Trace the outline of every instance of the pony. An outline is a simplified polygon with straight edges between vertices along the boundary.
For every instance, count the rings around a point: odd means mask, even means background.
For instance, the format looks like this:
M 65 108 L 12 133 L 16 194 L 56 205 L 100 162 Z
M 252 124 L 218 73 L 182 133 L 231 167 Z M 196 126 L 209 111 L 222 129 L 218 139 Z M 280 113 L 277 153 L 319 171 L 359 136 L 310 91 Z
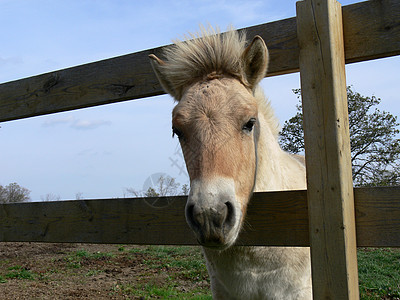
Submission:
M 214 29 L 201 27 L 200 32 L 185 37 L 164 50 L 160 58 L 153 54 L 149 55 L 152 67 L 163 89 L 178 102 L 172 112 L 172 130 L 179 140 L 190 179 L 190 191 L 185 209 L 186 220 L 202 247 L 211 282 L 213 299 L 312 299 L 310 251 L 308 247 L 259 247 L 234 245 L 245 220 L 246 208 L 253 192 L 279 190 L 306 189 L 306 181 L 304 160 L 283 151 L 278 144 L 279 123 L 259 84 L 266 74 L 269 58 L 267 46 L 260 36 L 255 36 L 251 43 L 247 42 L 245 33 L 231 29 L 224 33 Z

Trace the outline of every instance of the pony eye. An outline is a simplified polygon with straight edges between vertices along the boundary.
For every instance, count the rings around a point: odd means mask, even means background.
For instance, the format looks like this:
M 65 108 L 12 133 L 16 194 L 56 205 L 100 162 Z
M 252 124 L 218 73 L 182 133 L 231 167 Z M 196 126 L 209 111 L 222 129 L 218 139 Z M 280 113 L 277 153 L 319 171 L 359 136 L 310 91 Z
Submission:
M 173 132 L 172 134 L 173 138 L 175 134 L 179 139 L 183 136 L 183 135 L 181 131 L 175 127 L 172 127 L 172 132 Z
M 247 132 L 251 132 L 256 122 L 256 118 L 251 118 L 248 122 L 243 125 L 242 130 Z

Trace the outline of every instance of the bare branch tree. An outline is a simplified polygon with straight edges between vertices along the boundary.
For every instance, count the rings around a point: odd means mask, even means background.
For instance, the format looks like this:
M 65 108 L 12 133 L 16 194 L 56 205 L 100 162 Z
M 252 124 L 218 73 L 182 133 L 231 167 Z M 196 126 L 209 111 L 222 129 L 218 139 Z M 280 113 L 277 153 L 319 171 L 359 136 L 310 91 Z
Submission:
M 25 202 L 29 200 L 30 200 L 30 190 L 20 186 L 16 183 L 10 183 L 10 184 L 4 187 L 0 185 L 0 203 L 12 203 Z
M 168 196 L 187 195 L 189 191 L 188 185 L 184 184 L 179 192 L 180 183 L 176 182 L 176 179 L 167 175 L 168 176 L 160 176 L 153 186 L 148 187 L 148 189 L 144 191 L 139 191 L 132 188 L 125 188 L 124 194 L 136 197 L 153 197 Z
M 53 193 L 49 193 L 43 196 L 41 196 L 41 200 L 47 202 L 54 201 L 58 201 L 62 198 L 58 195 L 52 194 Z

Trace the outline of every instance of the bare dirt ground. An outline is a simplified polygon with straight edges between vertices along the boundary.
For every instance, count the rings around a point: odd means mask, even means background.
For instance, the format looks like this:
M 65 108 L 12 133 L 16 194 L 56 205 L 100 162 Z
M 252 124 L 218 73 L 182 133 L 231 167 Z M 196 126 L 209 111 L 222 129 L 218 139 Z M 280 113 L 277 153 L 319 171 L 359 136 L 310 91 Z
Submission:
M 132 246 L 109 245 L 71 244 L 21 243 L 0 243 L 0 299 L 134 299 L 165 298 L 153 293 L 144 291 L 155 286 L 166 286 L 186 295 L 205 294 L 209 288 L 209 284 L 206 272 L 201 271 L 197 275 L 188 271 L 184 272 L 174 265 L 162 262 L 162 258 L 149 254 L 144 246 Z M 192 254 L 198 259 L 197 253 Z M 173 257 L 172 253 L 167 255 Z

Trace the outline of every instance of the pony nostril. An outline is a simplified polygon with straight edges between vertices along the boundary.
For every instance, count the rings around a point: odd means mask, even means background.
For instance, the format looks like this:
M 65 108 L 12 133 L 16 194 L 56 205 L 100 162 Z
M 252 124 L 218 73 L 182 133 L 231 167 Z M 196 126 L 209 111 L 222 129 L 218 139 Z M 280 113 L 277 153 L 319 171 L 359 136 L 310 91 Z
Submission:
M 235 207 L 232 201 L 219 201 L 213 205 L 202 205 L 198 203 L 192 203 L 194 202 L 187 203 L 185 211 L 187 223 L 196 234 L 200 244 L 210 243 L 217 244 L 223 244 L 225 240 L 225 235 L 235 228 L 236 217 Z
M 194 204 L 187 205 L 186 210 L 186 217 L 189 224 L 199 229 L 205 226 L 205 223 L 208 222 L 214 226 L 219 227 L 227 225 L 229 226 L 233 226 L 235 221 L 235 213 L 233 204 L 229 201 L 222 203 L 215 208 L 207 210 L 202 210 L 198 205 Z
M 186 208 L 186 214 L 187 220 L 191 223 L 195 222 L 194 221 L 193 213 L 194 207 L 194 205 L 188 205 Z
M 234 208 L 231 202 L 227 201 L 225 204 L 227 208 L 227 213 L 225 221 L 225 224 L 232 226 L 233 226 L 235 217 L 234 219 L 235 214 L 234 212 Z
M 197 210 L 194 204 L 190 205 L 188 205 L 186 209 L 186 213 L 187 221 L 194 227 L 199 228 L 203 225 L 201 224 L 204 223 L 201 215 L 201 213 L 198 208 Z

